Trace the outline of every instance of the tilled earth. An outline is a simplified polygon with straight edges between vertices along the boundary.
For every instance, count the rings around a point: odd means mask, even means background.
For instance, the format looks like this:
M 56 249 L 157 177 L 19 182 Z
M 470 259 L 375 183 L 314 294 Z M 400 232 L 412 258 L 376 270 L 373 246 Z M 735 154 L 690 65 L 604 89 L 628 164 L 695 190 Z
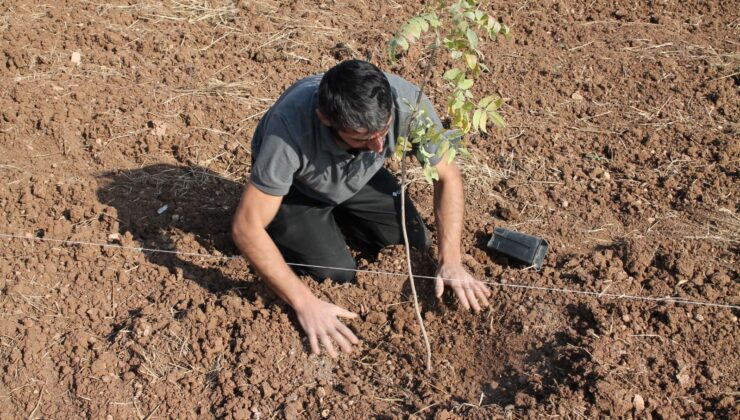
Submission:
M 675 297 L 705 303 L 740 305 L 737 258 L 740 241 L 739 191 L 738 8 L 730 1 L 591 1 L 493 2 L 486 8 L 511 26 L 512 38 L 487 42 L 482 50 L 492 71 L 476 84 L 476 92 L 502 95 L 508 128 L 469 138 L 475 159 L 461 162 L 466 184 L 465 262 L 478 278 L 492 283 L 493 304 L 480 314 L 465 312 L 449 294 L 437 302 L 429 278 L 417 278 L 424 320 L 431 339 L 434 371 L 424 371 L 425 354 L 409 293 L 402 247 L 391 247 L 376 255 L 355 249 L 362 271 L 353 285 L 305 280 L 319 296 L 362 315 L 349 324 L 363 342 L 354 353 L 336 359 L 311 355 L 293 313 L 271 293 L 238 254 L 229 236 L 230 219 L 249 172 L 251 133 L 263 112 L 291 82 L 326 69 L 345 58 L 362 57 L 420 84 L 425 60 L 415 51 L 392 68 L 385 59 L 384 44 L 404 20 L 421 10 L 421 5 L 382 1 L 288 1 L 42 2 L 0 1 L 0 333 L 0 401 L 2 418 L 354 418 L 561 417 L 737 418 L 740 369 L 737 308 L 609 297 Z M 486 251 L 485 243 L 497 226 L 546 237 L 552 247 L 540 272 Z M 430 186 L 415 180 L 409 192 L 433 230 Z M 413 255 L 416 273 L 434 276 L 434 263 L 427 256 Z M 445 86 L 433 81 L 428 94 L 443 111 Z M 433 73 L 437 81 L 449 63 L 443 56 Z M 560 290 L 595 292 L 601 296 L 577 294 Z

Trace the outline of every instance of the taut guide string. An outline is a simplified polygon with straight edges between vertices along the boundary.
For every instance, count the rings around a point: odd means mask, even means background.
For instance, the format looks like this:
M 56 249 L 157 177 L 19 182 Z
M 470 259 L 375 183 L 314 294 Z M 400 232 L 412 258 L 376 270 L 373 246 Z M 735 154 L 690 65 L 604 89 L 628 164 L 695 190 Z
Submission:
M 496 282 L 497 281 L 483 281 L 485 284 L 507 288 L 568 294 L 590 296 L 600 298 L 618 299 L 664 303 L 671 303 L 702 306 L 740 310 L 740 305 L 688 300 L 674 297 L 661 297 L 643 296 L 598 292 L 517 284 Z M 112 248 L 130 250 L 141 252 L 164 253 L 169 254 L 227 260 L 241 257 L 237 256 L 228 257 L 197 253 L 128 246 L 114 244 L 32 237 L 0 233 L 0 238 L 9 239 L 18 239 L 57 243 L 67 245 L 96 246 L 106 248 Z M 393 276 L 407 276 L 407 274 L 384 271 L 353 269 L 293 263 L 287 263 L 288 265 L 298 267 L 321 268 Z M 415 277 L 427 279 L 437 279 L 433 276 L 414 275 Z

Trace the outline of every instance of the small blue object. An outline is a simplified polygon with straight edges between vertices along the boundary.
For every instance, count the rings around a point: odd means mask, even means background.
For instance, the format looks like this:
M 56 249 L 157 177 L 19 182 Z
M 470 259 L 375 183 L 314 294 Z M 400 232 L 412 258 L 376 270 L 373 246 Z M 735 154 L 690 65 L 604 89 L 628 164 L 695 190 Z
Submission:
M 498 227 L 494 229 L 494 234 L 488 243 L 487 248 L 513 258 L 534 267 L 536 270 L 540 270 L 549 247 L 547 241 L 542 238 L 510 230 Z

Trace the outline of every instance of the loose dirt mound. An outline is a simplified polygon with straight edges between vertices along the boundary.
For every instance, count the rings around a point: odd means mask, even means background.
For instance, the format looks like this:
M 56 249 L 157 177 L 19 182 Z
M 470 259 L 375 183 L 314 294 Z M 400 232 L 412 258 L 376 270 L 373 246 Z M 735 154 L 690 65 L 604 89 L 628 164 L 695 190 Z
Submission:
M 13 2 L 0 10 L 0 208 L 0 233 L 44 240 L 2 237 L 0 300 L 0 391 L 3 418 L 153 418 L 157 417 L 314 418 L 421 417 L 425 418 L 564 417 L 738 418 L 739 365 L 737 309 L 599 297 L 512 287 L 516 285 L 740 304 L 737 255 L 740 242 L 738 108 L 738 13 L 732 2 L 708 1 L 675 6 L 670 2 L 527 2 L 519 6 L 495 0 L 489 8 L 511 25 L 513 38 L 489 43 L 484 51 L 492 71 L 478 87 L 509 99 L 503 110 L 509 127 L 470 141 L 477 160 L 462 163 L 466 179 L 467 211 L 463 246 L 468 267 L 480 278 L 493 283 L 493 305 L 481 314 L 465 313 L 449 295 L 437 302 L 429 279 L 419 279 L 423 315 L 432 340 L 434 373 L 424 373 L 424 354 L 405 276 L 389 275 L 404 271 L 402 249 L 387 248 L 377 256 L 358 251 L 362 271 L 353 285 L 305 280 L 318 295 L 362 315 L 350 324 L 363 342 L 354 354 L 334 360 L 310 355 L 295 318 L 237 255 L 229 234 L 230 219 L 249 171 L 251 133 L 263 112 L 291 82 L 350 57 L 365 58 L 419 83 L 422 63 L 413 54 L 393 69 L 384 64 L 384 43 L 401 22 L 420 9 L 394 2 L 221 1 L 185 2 Z M 546 237 L 552 246 L 541 273 L 485 251 L 485 243 L 498 225 Z M 417 181 L 409 193 L 432 225 L 430 187 Z M 423 255 L 413 257 L 419 275 L 433 276 L 435 266 Z M 443 109 L 444 87 L 434 84 L 429 96 Z

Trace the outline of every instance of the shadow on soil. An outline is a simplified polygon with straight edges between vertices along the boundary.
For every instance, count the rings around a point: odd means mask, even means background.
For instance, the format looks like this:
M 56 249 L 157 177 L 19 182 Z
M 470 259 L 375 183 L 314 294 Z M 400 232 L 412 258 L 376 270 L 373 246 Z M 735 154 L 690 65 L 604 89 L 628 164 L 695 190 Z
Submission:
M 102 187 L 96 192 L 100 201 L 117 209 L 121 235 L 129 232 L 141 247 L 171 251 L 196 252 L 213 255 L 228 256 L 239 255 L 230 237 L 230 226 L 233 213 L 241 194 L 242 185 L 223 178 L 205 168 L 195 167 L 180 167 L 163 164 L 157 164 L 138 169 L 112 171 L 100 175 Z M 245 283 L 227 277 L 217 268 L 204 267 L 185 260 L 175 253 L 147 252 L 146 256 L 152 263 L 165 267 L 173 274 L 181 270 L 183 277 L 193 281 L 211 292 L 220 293 L 238 287 L 243 288 Z

